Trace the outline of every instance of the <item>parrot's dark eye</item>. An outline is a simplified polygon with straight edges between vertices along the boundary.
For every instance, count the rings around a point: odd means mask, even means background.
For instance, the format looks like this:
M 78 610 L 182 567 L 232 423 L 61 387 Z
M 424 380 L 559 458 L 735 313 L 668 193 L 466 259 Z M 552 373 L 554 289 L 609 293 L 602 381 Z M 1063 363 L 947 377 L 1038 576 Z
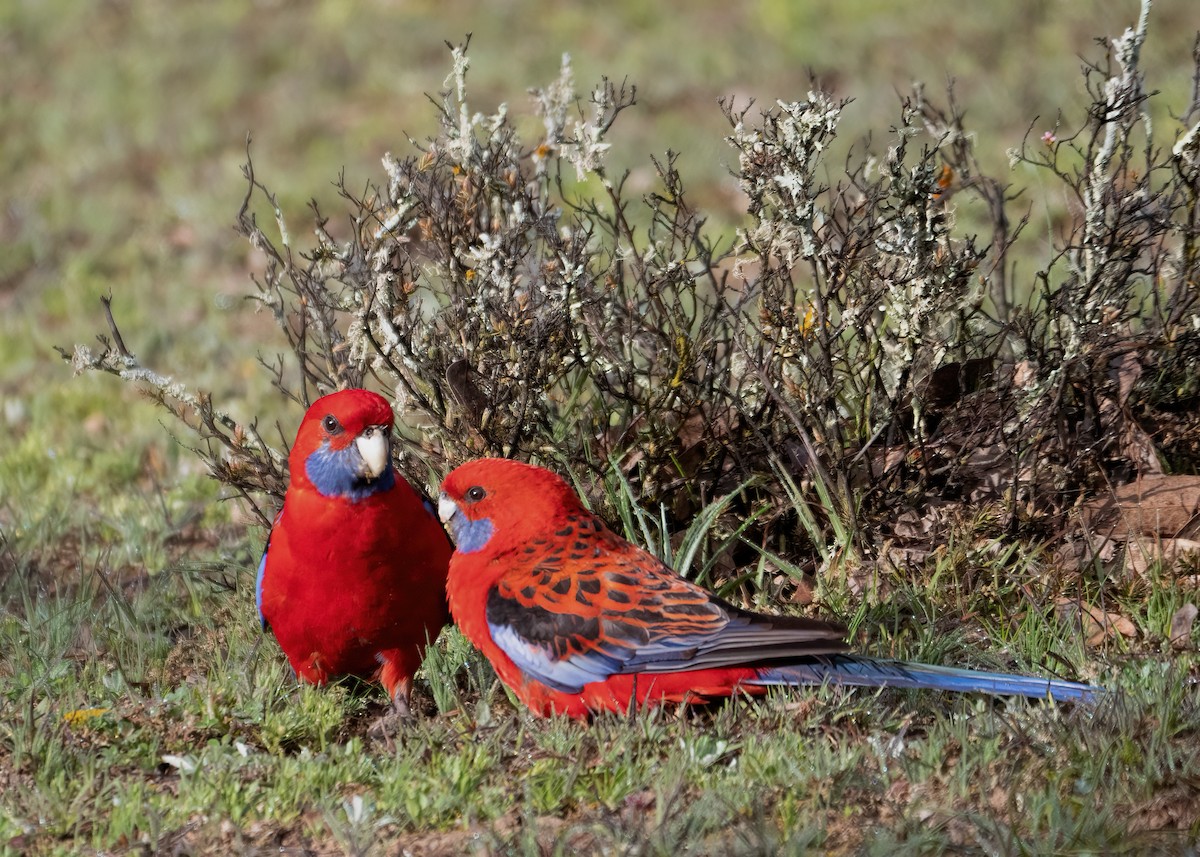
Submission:
M 486 496 L 486 492 L 481 486 L 473 486 L 466 491 L 464 496 L 467 501 L 473 503 L 480 501 Z
M 325 431 L 330 434 L 337 434 L 342 431 L 342 427 L 338 420 L 331 414 L 325 416 L 322 421 L 322 425 Z

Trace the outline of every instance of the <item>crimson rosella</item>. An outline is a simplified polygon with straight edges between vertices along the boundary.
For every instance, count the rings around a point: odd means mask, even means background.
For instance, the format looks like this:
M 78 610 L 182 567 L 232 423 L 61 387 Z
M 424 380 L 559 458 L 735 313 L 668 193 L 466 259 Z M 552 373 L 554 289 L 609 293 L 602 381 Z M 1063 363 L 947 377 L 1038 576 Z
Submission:
M 429 504 L 394 469 L 390 454 L 393 413 L 385 398 L 365 390 L 349 389 L 317 399 L 305 414 L 289 457 L 290 482 L 257 573 L 256 600 L 263 629 L 270 627 L 298 676 L 316 685 L 345 674 L 380 680 L 399 713 L 407 713 L 412 677 L 419 666 L 425 646 L 449 620 L 444 590 L 451 547 Z
M 817 620 L 760 614 L 733 606 L 679 576 L 653 556 L 615 534 L 583 507 L 568 483 L 548 470 L 508 460 L 482 459 L 457 467 L 443 481 L 438 510 L 456 544 L 447 583 L 450 610 L 460 629 L 491 662 L 502 681 L 535 713 L 585 717 L 599 711 L 626 711 L 631 703 L 698 702 L 742 693 L 759 694 L 772 685 L 842 684 L 874 687 L 923 688 L 1086 700 L 1101 688 L 1061 680 L 933 666 L 847 654 L 843 627 Z

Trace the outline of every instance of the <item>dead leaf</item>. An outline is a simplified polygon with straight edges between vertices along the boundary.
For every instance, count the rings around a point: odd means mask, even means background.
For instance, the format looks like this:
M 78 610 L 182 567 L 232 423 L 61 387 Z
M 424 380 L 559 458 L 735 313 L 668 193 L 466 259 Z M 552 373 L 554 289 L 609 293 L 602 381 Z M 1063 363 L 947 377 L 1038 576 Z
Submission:
M 1140 379 L 1143 369 L 1141 362 L 1137 354 L 1133 352 L 1127 352 L 1110 360 L 1109 365 L 1109 377 L 1118 380 L 1118 393 L 1117 402 L 1123 407 L 1127 402 L 1136 382 Z
M 1134 482 L 1117 488 L 1108 496 L 1089 501 L 1081 510 L 1084 522 L 1094 532 L 1121 540 L 1141 535 L 1166 538 L 1189 537 L 1200 537 L 1200 476 L 1180 475 L 1154 475 L 1141 478 Z
M 1131 831 L 1159 831 L 1173 828 L 1181 830 L 1192 828 L 1200 818 L 1200 803 L 1197 799 L 1194 785 L 1185 783 L 1161 790 L 1152 798 L 1140 807 L 1131 807 L 1127 822 Z
M 1012 379 L 1012 383 L 1015 389 L 1023 390 L 1031 388 L 1038 382 L 1039 374 L 1036 364 L 1029 360 L 1021 360 L 1016 363 L 1013 369 Z
M 803 577 L 796 581 L 796 587 L 790 599 L 791 603 L 803 606 L 813 603 L 814 597 L 814 589 L 807 578 Z
M 928 535 L 930 531 L 931 524 L 928 518 L 923 518 L 912 510 L 907 510 L 896 517 L 893 527 L 895 534 L 902 539 L 918 539 Z
M 885 449 L 882 456 L 882 474 L 890 473 L 895 468 L 905 461 L 908 456 L 910 451 L 907 447 L 901 446 L 892 446 Z M 879 463 L 878 460 L 875 461 L 877 467 Z
M 1187 603 L 1177 610 L 1172 617 L 1169 638 L 1170 644 L 1176 648 L 1184 648 L 1189 645 L 1193 625 L 1197 616 L 1200 611 L 1195 604 Z
M 1093 566 L 1097 562 L 1106 564 L 1112 562 L 1117 553 L 1118 548 L 1123 547 L 1122 543 L 1112 539 L 1085 533 L 1084 538 L 1064 544 L 1059 550 L 1057 554 L 1064 564 L 1071 560 L 1077 561 L 1073 568 L 1080 568 Z
M 488 404 L 487 398 L 479 389 L 473 378 L 474 372 L 468 361 L 461 358 L 451 363 L 445 371 L 445 378 L 455 399 L 463 410 L 470 424 L 478 428 Z
M 1116 613 L 1107 612 L 1088 604 L 1065 597 L 1058 597 L 1056 601 L 1056 611 L 1060 619 L 1078 624 L 1085 637 L 1086 645 L 1094 647 L 1117 635 L 1132 638 L 1137 636 L 1137 629 L 1129 618 Z
M 1161 476 L 1163 472 L 1160 454 L 1150 434 L 1131 419 L 1125 421 L 1121 428 L 1120 434 L 1122 451 L 1125 456 L 1135 467 L 1137 472 L 1144 477 Z
M 885 597 L 889 588 L 886 584 L 886 576 L 880 574 L 877 564 L 869 561 L 865 561 L 851 567 L 848 563 L 844 568 L 844 579 L 847 586 L 856 598 L 872 603 L 878 603 L 881 597 Z
M 922 566 L 933 552 L 927 548 L 918 546 L 917 547 L 899 546 L 889 541 L 885 543 L 880 552 L 879 563 L 881 568 L 905 571 Z
M 1126 573 L 1134 577 L 1145 576 L 1151 565 L 1160 564 L 1169 569 L 1174 569 L 1182 557 L 1191 552 L 1200 551 L 1200 542 L 1189 539 L 1151 538 L 1133 538 L 1126 543 L 1124 560 Z

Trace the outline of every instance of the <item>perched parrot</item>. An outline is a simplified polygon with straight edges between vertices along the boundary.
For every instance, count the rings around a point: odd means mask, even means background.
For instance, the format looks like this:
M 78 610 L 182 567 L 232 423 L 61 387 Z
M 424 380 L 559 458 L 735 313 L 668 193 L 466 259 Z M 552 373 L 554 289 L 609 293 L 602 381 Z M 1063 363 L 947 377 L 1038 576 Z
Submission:
M 584 507 L 566 482 L 548 470 L 508 460 L 482 459 L 457 467 L 442 482 L 438 511 L 457 547 L 450 561 L 447 589 L 451 614 L 462 631 L 491 662 L 499 676 L 534 713 L 585 717 L 600 711 L 626 711 L 631 703 L 700 702 L 741 693 L 759 694 L 774 685 L 836 684 L 936 689 L 1086 700 L 1102 688 L 1061 680 L 933 666 L 847 654 L 843 627 L 816 620 L 756 613 L 733 606 L 676 574 L 656 558 L 615 534 Z
M 394 469 L 390 454 L 393 413 L 385 398 L 366 390 L 349 389 L 317 399 L 305 414 L 289 457 L 290 481 L 281 510 L 276 518 L 256 578 L 256 601 L 263 629 L 271 629 L 298 676 L 316 685 L 344 675 L 379 679 L 399 714 L 407 713 L 413 675 L 420 664 L 425 646 L 449 620 L 444 591 L 451 546 L 430 505 Z

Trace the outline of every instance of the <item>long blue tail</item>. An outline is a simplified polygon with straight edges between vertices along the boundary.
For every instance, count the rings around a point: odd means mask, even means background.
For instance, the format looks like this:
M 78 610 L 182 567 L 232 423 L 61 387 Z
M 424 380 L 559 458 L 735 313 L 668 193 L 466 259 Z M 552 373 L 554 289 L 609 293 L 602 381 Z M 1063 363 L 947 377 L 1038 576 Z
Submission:
M 1105 691 L 1102 687 L 1050 678 L 964 669 L 850 655 L 812 656 L 802 662 L 763 668 L 756 680 L 750 683 L 758 685 L 819 685 L 824 683 L 871 687 L 934 689 L 958 692 L 979 692 L 1000 695 L 1016 695 L 1034 698 L 1051 698 L 1056 701 L 1093 699 Z

